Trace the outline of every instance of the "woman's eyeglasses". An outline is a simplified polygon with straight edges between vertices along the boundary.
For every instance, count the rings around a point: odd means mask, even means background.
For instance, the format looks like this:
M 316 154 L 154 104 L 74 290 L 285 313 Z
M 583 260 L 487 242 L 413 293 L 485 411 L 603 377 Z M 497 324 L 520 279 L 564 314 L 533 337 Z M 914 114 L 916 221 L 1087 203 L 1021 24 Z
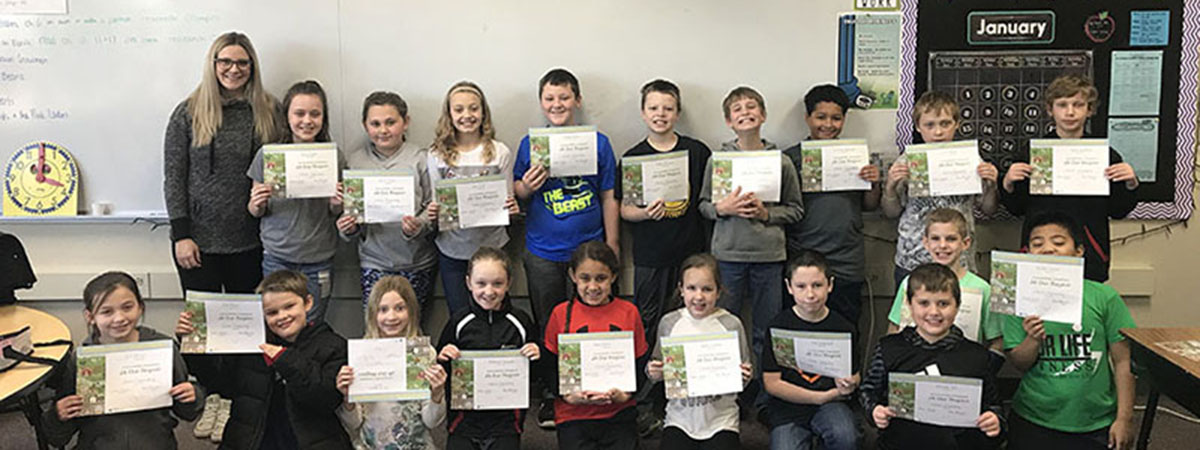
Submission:
M 249 68 L 251 64 L 251 59 L 238 59 L 220 58 L 216 58 L 215 63 L 217 68 L 223 70 L 228 69 L 236 65 L 240 69 L 244 70 Z

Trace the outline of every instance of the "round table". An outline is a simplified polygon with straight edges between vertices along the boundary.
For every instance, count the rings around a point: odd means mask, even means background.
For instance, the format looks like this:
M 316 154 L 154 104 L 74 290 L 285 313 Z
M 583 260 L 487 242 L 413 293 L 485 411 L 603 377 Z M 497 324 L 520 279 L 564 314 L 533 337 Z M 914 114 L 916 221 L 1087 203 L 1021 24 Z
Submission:
M 22 362 L 0 374 L 0 409 L 7 408 L 14 404 L 18 404 L 35 430 L 38 440 L 39 448 L 45 448 L 40 418 L 41 412 L 37 397 L 37 391 L 51 375 L 54 367 L 26 362 Z M 19 330 L 27 325 L 31 327 L 31 335 L 33 343 L 48 342 L 58 340 L 71 340 L 70 330 L 60 319 L 43 311 L 23 306 L 9 305 L 0 307 L 0 334 Z M 45 347 L 34 347 L 33 356 L 61 361 L 67 355 L 70 345 L 57 345 Z

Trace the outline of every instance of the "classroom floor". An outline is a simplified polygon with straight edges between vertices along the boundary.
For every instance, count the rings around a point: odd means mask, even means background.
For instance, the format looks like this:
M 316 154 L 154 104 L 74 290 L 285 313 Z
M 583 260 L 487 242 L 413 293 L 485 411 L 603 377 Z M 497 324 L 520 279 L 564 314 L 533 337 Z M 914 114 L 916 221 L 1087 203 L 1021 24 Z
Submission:
M 1161 410 L 1156 417 L 1150 449 L 1176 449 L 1195 448 L 1194 436 L 1200 432 L 1200 424 L 1186 422 Z M 36 449 L 33 430 L 19 413 L 0 414 L 0 436 L 5 436 L 0 448 L 7 449 Z M 527 449 L 547 449 L 556 448 L 555 434 L 538 428 L 531 417 L 527 420 L 526 431 L 522 440 L 522 448 Z M 741 444 L 743 449 L 763 449 L 768 447 L 768 434 L 766 429 L 755 420 L 747 420 L 742 422 Z M 206 450 L 215 449 L 216 445 L 206 440 L 202 441 L 195 439 L 191 433 L 193 424 L 189 423 L 182 423 L 176 429 L 176 435 L 182 450 Z M 655 438 L 643 440 L 643 450 L 658 450 L 660 441 Z M 1184 411 L 1180 406 L 1164 397 L 1159 406 L 1178 411 Z M 873 436 L 869 429 L 862 448 L 873 448 Z M 1140 425 L 1141 412 L 1135 412 L 1135 424 Z M 1144 398 L 1139 396 L 1137 403 L 1144 404 Z

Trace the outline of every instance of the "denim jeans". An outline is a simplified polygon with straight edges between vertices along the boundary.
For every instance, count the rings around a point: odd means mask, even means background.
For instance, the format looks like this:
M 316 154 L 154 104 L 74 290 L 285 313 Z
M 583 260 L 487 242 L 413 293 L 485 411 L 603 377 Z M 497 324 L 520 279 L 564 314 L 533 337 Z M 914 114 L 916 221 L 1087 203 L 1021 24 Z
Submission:
M 899 266 L 894 266 L 894 278 L 895 288 L 898 289 L 905 278 L 907 278 L 911 271 L 910 271 Z
M 722 307 L 740 318 L 742 312 L 743 300 L 749 299 L 752 309 L 753 324 L 752 339 L 753 355 L 760 355 L 765 341 L 770 323 L 781 310 L 781 299 L 783 287 L 783 263 L 745 263 L 719 261 L 721 279 L 724 289 L 718 303 Z
M 457 311 L 468 309 L 472 298 L 466 282 L 466 278 L 469 261 L 452 258 L 439 251 L 439 270 L 449 313 L 452 317 Z
M 770 450 L 794 449 L 807 450 L 812 448 L 813 436 L 820 436 L 825 450 L 854 450 L 859 448 L 860 434 L 856 422 L 857 418 L 845 402 L 833 401 L 820 406 L 815 414 L 806 426 L 802 423 L 792 422 L 779 425 L 770 430 Z
M 761 355 L 766 341 L 770 324 L 782 308 L 783 274 L 783 263 L 751 263 L 719 261 L 723 290 L 717 305 L 742 319 L 744 329 L 750 330 L 741 314 L 744 300 L 749 300 L 752 308 L 753 329 L 750 333 L 753 355 L 757 356 Z M 761 383 L 761 376 L 756 375 L 746 393 L 758 392 L 753 402 L 756 408 L 766 407 L 767 394 Z M 760 368 L 756 368 L 756 372 L 760 372 Z
M 268 252 L 264 252 L 262 263 L 262 272 L 264 276 L 279 270 L 289 269 L 303 273 L 308 279 L 308 290 L 313 299 L 313 305 L 307 315 L 307 320 L 311 322 L 324 320 L 332 292 L 332 260 L 307 264 L 290 262 L 272 255 Z

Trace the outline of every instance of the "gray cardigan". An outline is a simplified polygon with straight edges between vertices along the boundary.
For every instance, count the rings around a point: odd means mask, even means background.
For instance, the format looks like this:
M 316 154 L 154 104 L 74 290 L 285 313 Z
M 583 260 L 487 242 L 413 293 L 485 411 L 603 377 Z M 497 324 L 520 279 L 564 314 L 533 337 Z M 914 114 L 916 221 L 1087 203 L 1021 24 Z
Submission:
M 196 420 L 203 408 L 205 393 L 198 384 L 193 383 L 197 400 L 190 403 L 174 402 L 172 407 L 116 414 L 81 417 L 64 422 L 59 420 L 54 401 L 43 415 L 47 440 L 52 446 L 63 447 L 78 433 L 77 449 L 130 449 L 135 448 L 174 449 L 177 445 L 174 435 L 174 429 L 179 422 L 177 418 L 187 421 Z M 61 379 L 55 400 L 75 394 L 77 369 L 74 355 L 70 355 L 60 369 Z M 173 366 L 172 373 L 173 385 L 188 381 L 188 371 L 176 344 L 173 351 Z M 138 326 L 139 342 L 173 339 L 148 327 Z M 94 335 L 88 337 L 81 345 L 99 345 L 98 339 Z
M 803 217 L 804 211 L 800 192 L 799 179 L 789 158 L 781 153 L 780 158 L 782 173 L 780 202 L 765 204 L 768 214 L 767 220 L 748 219 L 735 216 L 719 216 L 712 198 L 712 157 L 706 165 L 703 186 L 701 190 L 699 209 L 703 216 L 715 222 L 712 239 L 712 253 L 719 261 L 734 262 L 782 262 L 786 260 L 786 239 L 784 226 L 797 222 Z M 738 151 L 735 140 L 722 144 L 721 151 Z M 777 146 L 764 140 L 767 150 L 778 150 Z
M 221 254 L 238 253 L 260 248 L 258 220 L 247 211 L 251 181 L 245 174 L 261 142 L 255 132 L 252 106 L 246 100 L 233 100 L 222 105 L 223 122 L 209 145 L 198 147 L 192 145 L 192 120 L 185 100 L 176 107 L 167 125 L 164 144 L 164 198 L 171 225 L 171 240 L 194 239 L 202 252 Z

